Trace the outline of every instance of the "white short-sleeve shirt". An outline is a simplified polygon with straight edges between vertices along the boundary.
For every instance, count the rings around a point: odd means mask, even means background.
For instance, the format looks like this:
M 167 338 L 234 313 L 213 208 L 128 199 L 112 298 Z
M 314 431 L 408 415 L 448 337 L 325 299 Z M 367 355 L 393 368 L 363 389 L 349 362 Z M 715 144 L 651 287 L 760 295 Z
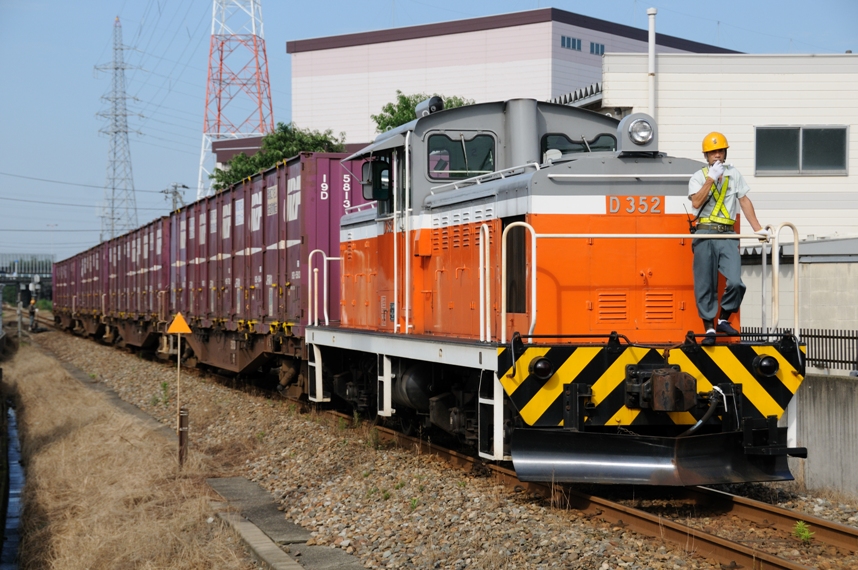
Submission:
M 724 203 L 725 207 L 730 214 L 730 218 L 735 220 L 738 212 L 738 200 L 746 195 L 751 189 L 739 171 L 731 165 L 725 165 L 724 173 L 723 177 L 728 177 L 728 188 Z M 701 169 L 694 173 L 689 182 L 689 197 L 697 193 L 706 181 L 706 177 Z M 711 214 L 716 202 L 715 198 L 712 194 L 702 207 L 702 213 L 699 218 L 706 218 Z M 698 215 L 699 209 L 693 209 L 694 216 Z

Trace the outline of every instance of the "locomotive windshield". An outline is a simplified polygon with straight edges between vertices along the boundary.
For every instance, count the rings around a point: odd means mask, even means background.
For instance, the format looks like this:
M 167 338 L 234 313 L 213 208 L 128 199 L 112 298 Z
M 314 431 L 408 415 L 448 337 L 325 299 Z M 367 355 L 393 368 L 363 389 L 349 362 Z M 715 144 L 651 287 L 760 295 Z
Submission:
M 547 150 L 552 149 L 558 150 L 563 154 L 577 153 L 586 152 L 615 151 L 617 146 L 616 137 L 606 134 L 601 134 L 588 142 L 583 136 L 580 140 L 574 141 L 564 134 L 547 134 L 542 137 L 541 146 L 541 152 L 544 154 Z
M 467 140 L 463 133 L 456 139 L 443 134 L 436 134 L 429 137 L 428 141 L 429 157 L 428 169 L 431 179 L 462 179 L 483 174 L 494 172 L 495 168 L 495 145 L 494 138 L 490 135 L 477 135 Z

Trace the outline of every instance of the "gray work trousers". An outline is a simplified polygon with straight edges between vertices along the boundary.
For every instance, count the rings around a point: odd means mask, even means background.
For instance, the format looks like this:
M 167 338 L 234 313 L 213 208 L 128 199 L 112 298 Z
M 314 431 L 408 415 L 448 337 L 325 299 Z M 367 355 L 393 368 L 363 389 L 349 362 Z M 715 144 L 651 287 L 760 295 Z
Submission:
M 726 285 L 721 302 L 722 309 L 728 312 L 736 312 L 740 307 L 746 288 L 741 279 L 741 262 L 737 239 L 709 239 L 707 240 L 693 240 L 692 249 L 694 256 L 693 269 L 695 297 L 700 318 L 707 321 L 714 321 L 718 314 L 718 273 L 724 274 Z M 718 233 L 709 230 L 698 230 L 697 235 Z

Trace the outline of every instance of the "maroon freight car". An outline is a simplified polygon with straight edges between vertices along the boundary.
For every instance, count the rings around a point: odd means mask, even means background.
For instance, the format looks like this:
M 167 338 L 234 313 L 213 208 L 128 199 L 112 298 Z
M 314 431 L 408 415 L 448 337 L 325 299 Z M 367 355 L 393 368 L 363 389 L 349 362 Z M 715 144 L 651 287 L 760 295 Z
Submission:
M 177 312 L 181 312 L 192 328 L 186 356 L 204 364 L 239 373 L 286 361 L 287 376 L 293 374 L 304 351 L 303 334 L 307 304 L 307 261 L 311 251 L 320 250 L 330 257 L 339 255 L 339 221 L 347 209 L 364 203 L 360 190 L 361 161 L 339 162 L 348 155 L 335 153 L 303 153 L 227 189 L 55 265 L 56 318 L 63 326 L 137 347 L 156 347 L 163 356 L 173 353 L 173 346 L 164 330 Z M 327 315 L 337 320 L 340 307 L 339 291 L 334 289 L 327 300 Z M 339 280 L 339 265 L 335 262 L 329 266 L 330 279 Z

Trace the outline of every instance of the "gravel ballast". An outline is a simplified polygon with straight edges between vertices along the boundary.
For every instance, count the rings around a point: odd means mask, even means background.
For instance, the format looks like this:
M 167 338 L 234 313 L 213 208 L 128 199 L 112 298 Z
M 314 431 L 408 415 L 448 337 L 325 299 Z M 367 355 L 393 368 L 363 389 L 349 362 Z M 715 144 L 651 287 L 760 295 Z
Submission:
M 506 568 L 637 569 L 720 568 L 716 563 L 696 557 L 693 552 L 630 532 L 574 510 L 552 509 L 539 498 L 509 491 L 486 478 L 476 477 L 454 469 L 431 456 L 377 445 L 372 429 L 319 415 L 299 413 L 295 405 L 272 394 L 232 389 L 205 375 L 182 371 L 181 404 L 189 408 L 191 452 L 215 456 L 223 471 L 212 476 L 245 476 L 269 490 L 280 504 L 286 518 L 312 531 L 310 544 L 327 545 L 355 554 L 368 568 Z M 135 405 L 167 425 L 176 425 L 176 369 L 64 333 L 39 334 L 35 340 L 60 358 L 109 386 L 124 400 Z M 782 506 L 856 526 L 856 506 L 813 496 L 784 493 Z

